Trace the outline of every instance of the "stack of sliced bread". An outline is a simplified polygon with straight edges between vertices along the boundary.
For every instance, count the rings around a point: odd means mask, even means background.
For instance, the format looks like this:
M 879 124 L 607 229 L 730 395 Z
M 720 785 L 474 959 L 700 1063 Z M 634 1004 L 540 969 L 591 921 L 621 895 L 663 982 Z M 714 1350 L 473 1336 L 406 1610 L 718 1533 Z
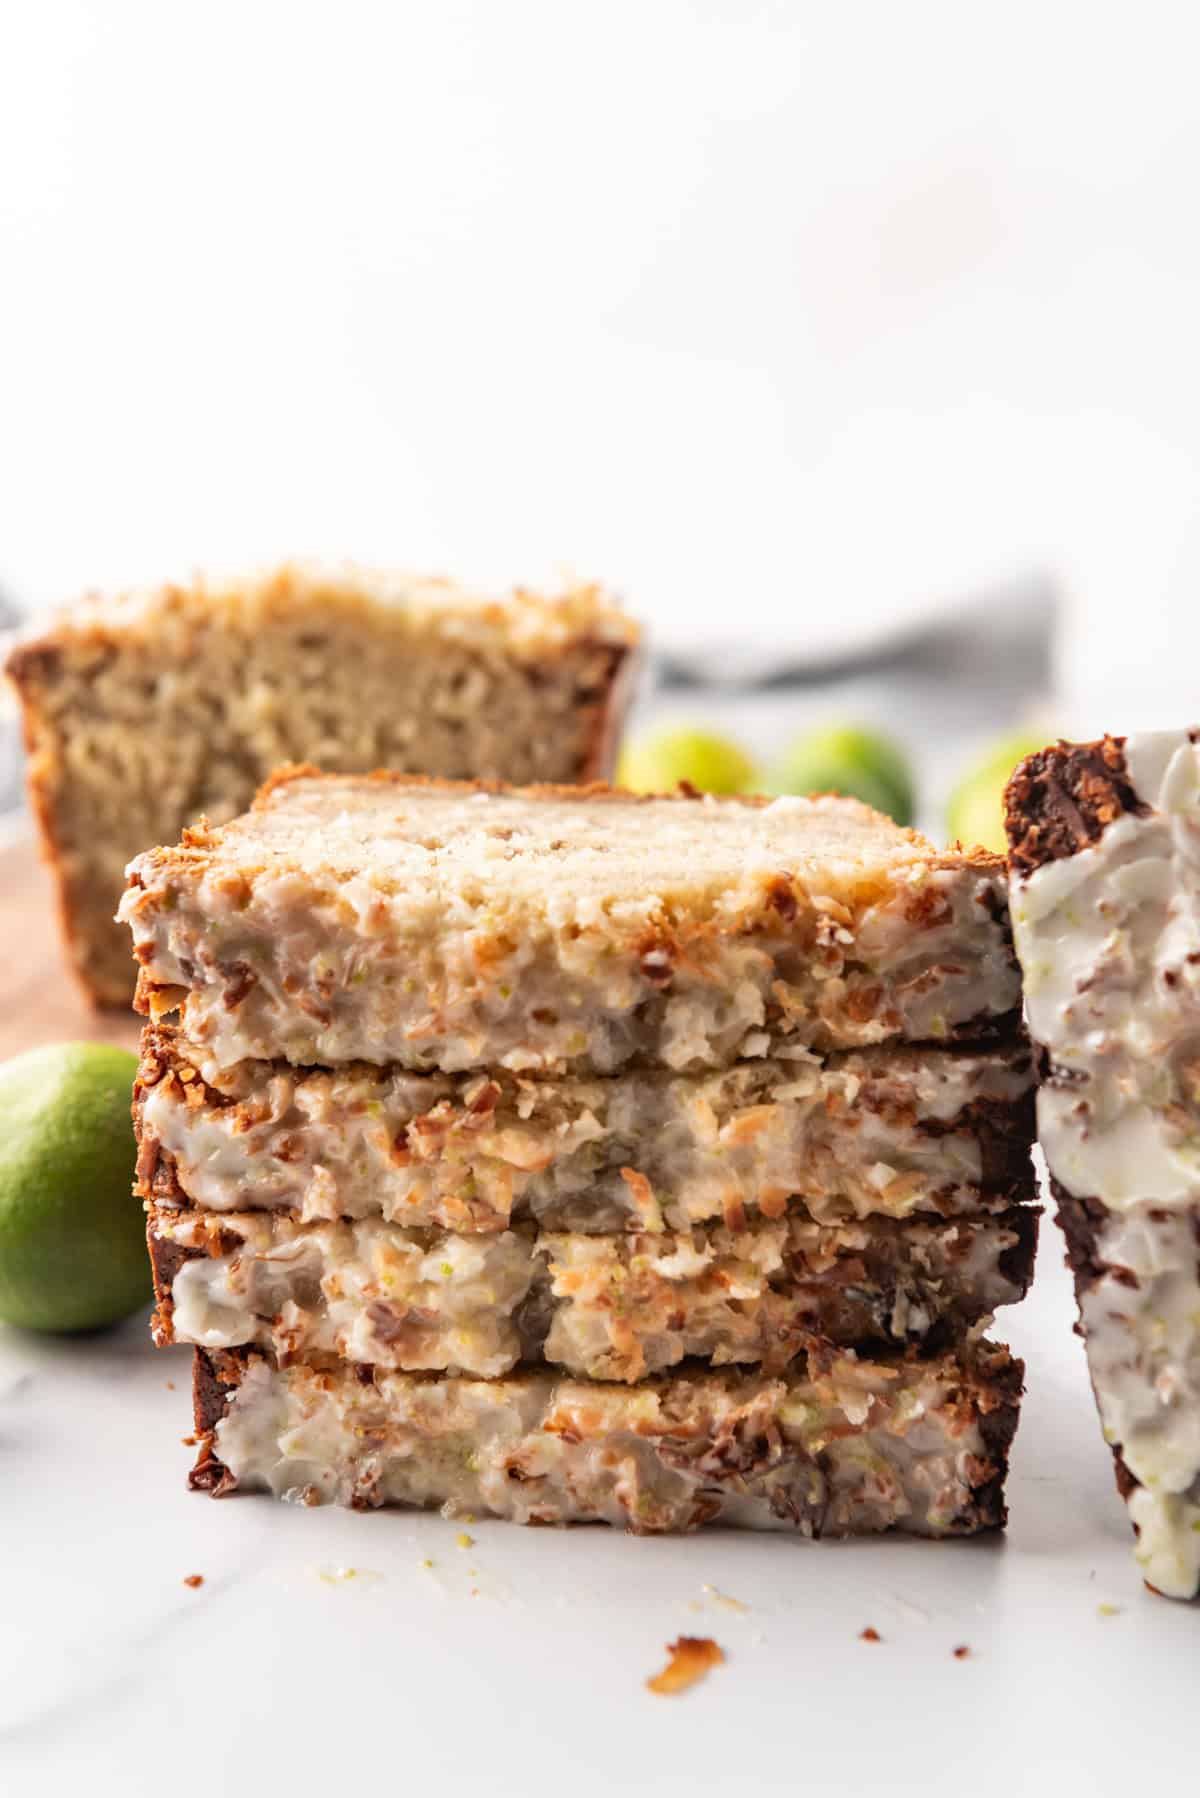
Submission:
M 1024 1295 L 1036 1246 L 1030 1057 L 1021 1029 L 1002 862 L 982 853 L 942 852 L 851 800 L 636 798 L 601 788 L 510 787 L 291 770 L 274 777 L 248 814 L 137 858 L 120 912 L 133 933 L 145 1030 L 135 1109 L 161 1340 L 194 1343 L 198 1487 L 259 1489 L 310 1503 L 431 1505 L 531 1522 L 602 1520 L 640 1530 L 690 1529 L 713 1519 L 835 1535 L 889 1529 L 959 1535 L 999 1524 L 1023 1370 L 983 1333 L 994 1309 Z

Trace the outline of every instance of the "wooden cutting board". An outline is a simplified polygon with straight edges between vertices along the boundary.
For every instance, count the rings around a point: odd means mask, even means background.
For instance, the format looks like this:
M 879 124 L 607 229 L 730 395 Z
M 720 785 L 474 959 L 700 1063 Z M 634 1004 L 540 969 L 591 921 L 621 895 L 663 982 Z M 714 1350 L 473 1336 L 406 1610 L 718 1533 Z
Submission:
M 31 838 L 22 838 L 0 849 L 0 1060 L 48 1041 L 96 1040 L 136 1047 L 140 1021 L 132 1012 L 95 1010 L 82 995 L 66 965 L 60 944 L 56 906 L 48 873 Z

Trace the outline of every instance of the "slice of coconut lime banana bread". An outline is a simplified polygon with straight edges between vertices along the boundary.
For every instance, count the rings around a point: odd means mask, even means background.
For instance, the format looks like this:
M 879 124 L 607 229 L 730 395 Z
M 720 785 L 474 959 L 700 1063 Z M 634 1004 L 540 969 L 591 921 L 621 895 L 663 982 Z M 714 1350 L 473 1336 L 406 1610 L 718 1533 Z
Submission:
M 243 1487 L 310 1504 L 440 1506 L 450 1515 L 495 1516 L 526 1523 L 605 1522 L 639 1532 L 691 1531 L 710 1521 L 836 1537 L 898 1529 L 926 1536 L 966 1535 L 1004 1524 L 1003 1482 L 1024 1370 L 1002 1347 L 976 1341 L 935 1359 L 876 1361 L 830 1353 L 779 1377 L 692 1369 L 633 1386 L 578 1382 L 536 1369 L 495 1381 L 430 1377 L 348 1365 L 276 1367 L 258 1351 L 195 1351 L 195 1417 L 202 1448 L 191 1482 L 218 1495 Z
M 633 1382 L 689 1359 L 782 1369 L 816 1339 L 849 1348 L 931 1350 L 958 1340 L 999 1307 L 1023 1298 L 1031 1274 L 1038 1216 L 1033 1206 L 973 1219 L 898 1222 L 886 1218 L 824 1227 L 798 1217 L 732 1231 L 720 1225 L 682 1233 L 589 1235 L 520 1229 L 481 1235 L 409 1230 L 376 1219 L 305 1224 L 284 1213 L 215 1214 L 151 1206 L 148 1239 L 158 1301 L 154 1338 L 224 1348 L 258 1344 L 281 1365 L 330 1357 L 405 1371 L 435 1370 L 484 1378 L 505 1376 L 520 1362 L 549 1362 L 583 1378 Z
M 1076 1286 L 1082 1330 L 1104 1435 L 1116 1458 L 1118 1484 L 1138 1536 L 1136 1556 L 1148 1585 L 1173 1597 L 1193 1597 L 1200 1588 L 1200 729 L 1056 745 L 1022 762 L 1006 791 L 1016 943 L 1024 967 L 1029 1025 L 1044 1054 L 1038 1121 Z
M 857 802 L 833 797 L 764 801 L 691 796 L 640 799 L 607 789 L 507 788 L 389 776 L 345 777 L 294 769 L 268 782 L 251 811 L 227 825 L 189 829 L 180 844 L 138 856 L 121 907 L 140 965 L 138 1008 L 156 1017 L 179 1007 L 189 1037 L 218 1064 L 280 1056 L 303 1065 L 363 1059 L 411 1068 L 612 1071 L 635 1059 L 685 1071 L 795 1048 L 830 1050 L 894 1040 L 943 1042 L 1011 1025 L 1021 990 L 1010 938 L 1003 862 L 983 852 L 941 851 Z
M 245 809 L 259 784 L 280 764 L 304 759 L 326 768 L 361 771 L 383 766 L 455 777 L 584 782 L 610 773 L 634 664 L 637 628 L 598 587 L 580 584 L 548 597 L 521 590 L 503 598 L 476 596 L 446 581 L 293 566 L 259 578 L 189 585 L 84 602 L 14 650 L 7 665 L 23 706 L 31 799 L 59 890 L 68 954 L 87 991 L 99 1002 L 128 1005 L 134 984 L 127 934 L 113 922 L 126 864 L 137 851 L 175 838 L 195 818 L 226 821 Z
M 698 1223 L 723 1222 L 732 1229 L 796 1212 L 826 1224 L 864 1217 L 950 1217 L 1000 1211 L 1032 1196 L 1032 1056 L 1020 1041 L 975 1049 L 921 1050 L 906 1046 L 755 1062 L 692 1076 L 647 1067 L 606 1077 L 416 1074 L 361 1062 L 328 1069 L 294 1067 L 284 1062 L 241 1062 L 224 1071 L 169 1026 L 145 1026 L 134 1098 L 140 1195 L 222 1212 L 285 1209 L 308 1221 L 376 1217 L 405 1225 L 487 1233 L 530 1219 L 550 1229 L 588 1232 L 685 1230 Z

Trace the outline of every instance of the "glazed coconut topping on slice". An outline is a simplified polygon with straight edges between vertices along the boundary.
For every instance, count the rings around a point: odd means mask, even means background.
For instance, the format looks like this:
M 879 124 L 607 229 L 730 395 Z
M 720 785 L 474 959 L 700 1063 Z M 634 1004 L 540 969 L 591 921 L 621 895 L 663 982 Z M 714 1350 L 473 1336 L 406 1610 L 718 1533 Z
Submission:
M 1118 1455 L 1122 1486 L 1138 1536 L 1137 1557 L 1149 1585 L 1173 1596 L 1192 1597 L 1200 1586 L 1200 730 L 1159 733 L 1052 748 L 1022 764 L 1009 788 L 1009 828 L 1014 858 L 1013 918 L 1016 943 L 1024 969 L 1029 1027 L 1048 1058 L 1038 1105 L 1039 1127 L 1073 1264 L 1092 1380 L 1107 1441 Z
M 506 789 L 387 776 L 335 777 L 294 769 L 268 783 L 252 810 L 225 827 L 187 831 L 181 844 L 137 857 L 121 908 L 141 966 L 138 1006 L 155 1017 L 179 1007 L 189 1036 L 219 1063 L 280 1056 L 303 1065 L 360 1059 L 445 1071 L 482 1067 L 609 1072 L 634 1059 L 684 1071 L 796 1048 L 856 1047 L 891 1040 L 942 1042 L 992 1032 L 1019 1004 L 1019 979 L 1010 944 L 1003 863 L 983 852 L 942 851 L 854 801 L 830 797 L 765 801 L 679 796 L 641 800 L 603 788 Z
M 800 1212 L 827 1223 L 871 1216 L 974 1216 L 1032 1196 L 1033 1060 L 1023 1043 L 976 1049 L 875 1048 L 827 1058 L 758 1059 L 699 1075 L 643 1067 L 604 1077 L 413 1073 L 360 1062 L 327 1069 L 248 1061 L 222 1071 L 169 1027 L 146 1027 L 135 1091 L 139 1193 L 218 1211 L 293 1210 L 307 1222 L 378 1216 L 395 1223 L 478 1234 L 530 1219 L 550 1228 L 593 1232 L 680 1229 L 718 1220 L 740 1230 L 748 1219 Z

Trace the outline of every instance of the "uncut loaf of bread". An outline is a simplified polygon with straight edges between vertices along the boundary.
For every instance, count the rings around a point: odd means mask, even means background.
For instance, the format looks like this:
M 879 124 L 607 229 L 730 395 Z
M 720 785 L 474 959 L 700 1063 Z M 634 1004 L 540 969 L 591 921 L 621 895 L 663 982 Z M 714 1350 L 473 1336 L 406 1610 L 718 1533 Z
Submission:
M 22 703 L 32 804 L 58 885 L 68 956 L 88 991 L 99 1002 L 128 1005 L 134 983 L 127 934 L 113 919 L 130 857 L 153 844 L 169 842 L 200 815 L 221 823 L 244 811 L 258 786 L 278 765 L 303 759 L 330 769 L 358 771 L 387 767 L 446 776 L 583 782 L 610 774 L 635 659 L 638 629 L 598 587 L 581 584 L 546 598 L 522 589 L 502 598 L 478 596 L 447 582 L 344 569 L 286 567 L 264 577 L 178 586 L 83 602 L 14 650 L 7 667 Z
M 611 1072 L 634 1060 L 688 1071 L 796 1049 L 833 1050 L 889 1041 L 948 1042 L 1013 1025 L 1021 991 L 1009 933 L 1004 863 L 986 852 L 942 851 L 855 801 L 835 798 L 758 800 L 681 796 L 640 799 L 606 789 L 508 788 L 390 776 L 338 776 L 295 768 L 273 778 L 242 818 L 186 831 L 180 844 L 137 856 L 121 908 L 140 964 L 137 1006 L 155 1018 L 178 1008 L 187 1037 L 217 1064 L 281 1057 L 297 1064 L 394 1063 L 407 1069 Z

